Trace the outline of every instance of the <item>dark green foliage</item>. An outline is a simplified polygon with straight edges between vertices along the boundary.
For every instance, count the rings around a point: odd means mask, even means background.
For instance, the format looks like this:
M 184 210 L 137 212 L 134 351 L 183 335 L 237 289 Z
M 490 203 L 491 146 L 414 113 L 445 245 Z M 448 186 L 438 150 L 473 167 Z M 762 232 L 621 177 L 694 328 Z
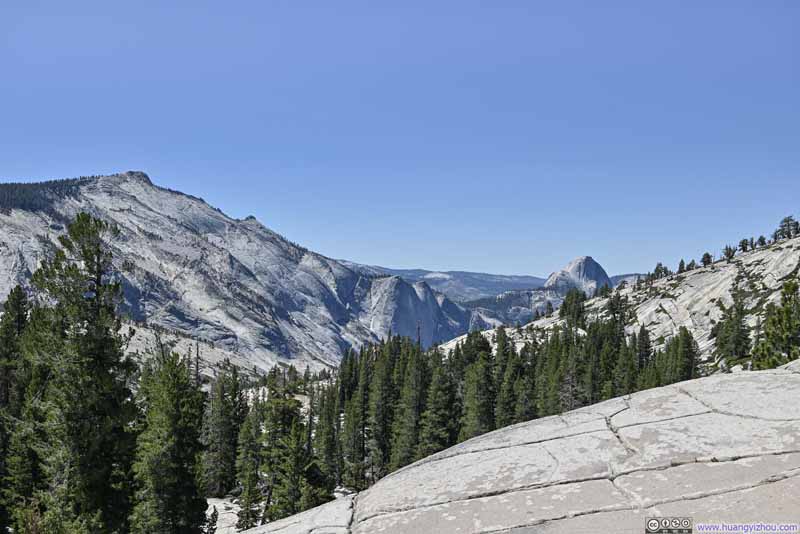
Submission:
M 754 367 L 758 369 L 769 369 L 787 363 L 800 357 L 800 295 L 797 281 L 786 281 L 782 289 L 780 305 L 771 304 L 767 307 L 763 330 L 754 351 Z
M 647 329 L 642 325 L 636 338 L 636 358 L 638 369 L 644 369 L 650 362 L 653 356 L 651 340 Z
M 725 309 L 721 320 L 712 329 L 711 334 L 715 339 L 715 355 L 720 358 L 724 357 L 734 360 L 742 358 L 748 355 L 751 347 L 751 342 L 749 330 L 745 323 L 747 312 L 744 306 L 743 297 L 740 291 L 736 290 L 733 295 L 733 302 L 731 306 Z
M 740 240 L 738 247 L 741 252 L 745 253 L 752 248 L 751 243 L 753 243 L 752 237 L 750 240 L 746 239 L 744 239 Z
M 567 293 L 559 310 L 559 317 L 567 322 L 567 324 L 573 327 L 583 327 L 585 323 L 584 310 L 584 304 L 587 299 L 585 294 L 580 289 L 572 288 Z
M 201 493 L 197 479 L 199 455 L 201 451 L 200 430 L 202 424 L 204 396 L 194 377 L 188 358 L 184 359 L 160 345 L 158 351 L 144 367 L 138 394 L 144 410 L 143 428 L 137 440 L 136 459 L 133 467 L 136 484 L 136 501 L 130 521 L 132 533 L 189 534 L 199 532 L 206 526 L 206 502 Z
M 32 282 L 42 297 L 41 302 L 53 304 L 33 310 L 30 327 L 25 334 L 24 351 L 30 375 L 20 431 L 44 438 L 28 445 L 32 450 L 14 452 L 14 462 L 20 461 L 26 473 L 38 473 L 25 492 L 33 490 L 34 510 L 24 504 L 17 504 L 28 517 L 39 515 L 47 532 L 122 532 L 126 530 L 131 494 L 130 473 L 135 437 L 131 430 L 136 411 L 129 386 L 135 369 L 133 362 L 122 353 L 127 339 L 120 333 L 122 325 L 116 312 L 121 299 L 120 286 L 112 267 L 111 255 L 102 238 L 113 238 L 116 232 L 103 222 L 81 213 L 60 240 L 62 248 L 34 274 Z M 13 485 L 19 485 L 21 473 L 12 473 Z M 35 456 L 42 460 L 38 466 L 28 463 Z M 11 499 L 18 503 L 26 495 L 15 495 Z M 46 419 L 46 431 L 41 431 Z
M 730 262 L 734 257 L 736 253 L 736 247 L 730 245 L 726 245 L 723 249 L 723 255 L 727 262 Z
M 342 441 L 343 471 L 342 475 L 343 483 L 353 489 L 362 489 L 367 486 L 366 469 L 367 416 L 368 396 L 370 376 L 370 366 L 364 351 L 358 359 L 359 376 L 356 388 L 351 398 L 345 401 L 344 420 L 342 432 Z
M 702 265 L 705 267 L 709 266 L 713 262 L 713 258 L 711 254 L 709 252 L 705 252 L 702 256 L 701 261 Z
M 370 460 L 369 477 L 374 482 L 389 472 L 389 468 L 392 446 L 392 433 L 397 395 L 394 382 L 395 356 L 392 351 L 392 343 L 387 343 L 376 354 L 375 368 L 370 386 L 368 419 L 369 423 L 370 434 L 367 446 Z
M 26 292 L 18 285 L 11 290 L 3 307 L 4 314 L 0 320 L 0 532 L 5 532 L 11 525 L 10 511 L 12 503 L 7 503 L 6 499 L 10 496 L 7 478 L 9 476 L 8 463 L 10 454 L 11 440 L 14 424 L 21 416 L 25 382 L 20 349 L 20 341 L 28 321 L 28 301 Z
M 780 239 L 789 239 L 795 237 L 800 236 L 800 223 L 791 216 L 788 216 L 782 219 L 776 232 L 776 237 Z
M 465 377 L 463 413 L 459 441 L 463 441 L 494 429 L 494 406 L 495 396 L 492 363 L 490 353 L 482 352 L 478 355 L 478 359 L 467 368 Z
M 421 419 L 425 406 L 425 396 L 427 391 L 428 377 L 427 360 L 424 358 L 417 344 L 408 354 L 404 379 L 393 426 L 392 445 L 390 465 L 393 471 L 410 463 L 416 458 L 416 452 L 419 441 L 419 436 Z
M 204 450 L 202 457 L 202 485 L 207 496 L 224 497 L 235 485 L 235 468 L 238 438 L 241 426 L 247 413 L 247 407 L 243 389 L 244 384 L 237 368 L 226 361 L 220 365 L 211 387 L 208 406 L 208 412 L 204 420 L 203 438 Z
M 453 377 L 446 363 L 438 352 L 434 352 L 431 358 L 432 374 L 426 397 L 426 408 L 421 417 L 419 441 L 416 458 L 422 458 L 444 449 L 454 444 L 458 435 L 458 428 L 459 410 L 456 395 L 456 389 Z
M 263 436 L 261 431 L 263 410 L 260 401 L 256 400 L 241 426 L 238 442 L 238 450 L 236 464 L 236 476 L 241 492 L 239 498 L 240 510 L 238 514 L 237 529 L 243 530 L 257 526 L 261 515 L 260 509 L 263 498 L 260 487 L 260 483 L 262 460 L 262 444 Z
M 272 498 L 267 510 L 267 520 L 273 521 L 292 515 L 300 511 L 302 492 L 302 482 L 307 461 L 307 452 L 305 446 L 305 438 L 301 422 L 296 418 L 292 423 L 289 431 L 279 440 L 276 453 L 277 461 L 274 465 L 275 477 Z

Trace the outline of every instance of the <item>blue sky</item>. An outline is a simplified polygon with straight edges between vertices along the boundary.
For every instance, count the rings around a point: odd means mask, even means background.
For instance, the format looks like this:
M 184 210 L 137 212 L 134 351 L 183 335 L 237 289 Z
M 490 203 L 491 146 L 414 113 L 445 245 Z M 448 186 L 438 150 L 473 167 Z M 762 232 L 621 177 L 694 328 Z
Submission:
M 651 269 L 657 260 L 673 264 L 753 234 L 766 233 L 786 214 L 800 211 L 800 3 L 790 1 L 614 2 L 451 1 L 355 2 L 29 2 L 3 1 L 0 11 L 0 179 L 7 181 L 143 170 L 158 184 L 198 195 L 236 217 L 251 214 L 291 239 L 330 256 L 383 265 L 545 275 L 578 255 L 592 255 L 612 273 Z

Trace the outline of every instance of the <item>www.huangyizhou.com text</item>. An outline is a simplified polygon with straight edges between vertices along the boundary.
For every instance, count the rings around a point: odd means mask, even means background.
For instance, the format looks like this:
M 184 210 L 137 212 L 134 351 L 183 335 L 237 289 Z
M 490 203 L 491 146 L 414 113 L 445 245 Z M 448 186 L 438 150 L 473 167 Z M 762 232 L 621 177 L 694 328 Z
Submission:
M 694 530 L 696 533 L 715 534 L 740 534 L 763 533 L 796 533 L 800 534 L 800 524 L 794 523 L 694 523 Z

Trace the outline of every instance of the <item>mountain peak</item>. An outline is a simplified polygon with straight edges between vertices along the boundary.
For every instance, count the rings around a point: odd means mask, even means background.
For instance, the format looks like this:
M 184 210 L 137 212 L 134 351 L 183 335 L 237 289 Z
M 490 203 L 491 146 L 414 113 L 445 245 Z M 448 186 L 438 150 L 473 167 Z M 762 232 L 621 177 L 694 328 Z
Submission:
M 152 181 L 146 173 L 142 171 L 131 170 L 124 172 L 117 175 L 121 178 L 126 180 L 142 182 L 152 186 Z
M 590 256 L 580 256 L 569 262 L 564 268 L 559 271 L 552 273 L 545 283 L 544 287 L 552 289 L 563 289 L 576 288 L 580 289 L 590 296 L 594 293 L 595 290 L 606 285 L 612 287 L 612 282 L 608 275 L 601 265 Z

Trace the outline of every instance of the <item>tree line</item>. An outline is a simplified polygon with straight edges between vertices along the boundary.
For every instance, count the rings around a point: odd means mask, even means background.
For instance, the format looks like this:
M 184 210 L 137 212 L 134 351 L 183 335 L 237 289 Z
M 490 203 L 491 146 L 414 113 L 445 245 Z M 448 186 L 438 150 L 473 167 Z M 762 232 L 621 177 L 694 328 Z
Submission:
M 783 218 L 776 229 L 772 232 L 770 240 L 762 234 L 758 237 L 742 238 L 737 245 L 731 244 L 725 245 L 721 252 L 721 259 L 731 262 L 738 252 L 745 253 L 769 246 L 784 240 L 800 237 L 800 222 L 790 215 Z M 688 263 L 682 258 L 678 263 L 677 271 L 673 271 L 659 261 L 654 270 L 637 280 L 637 286 L 650 285 L 655 281 L 676 274 L 680 274 L 694 270 L 700 267 L 707 267 L 715 262 L 715 256 L 707 251 L 702 254 L 699 263 L 692 259 Z

